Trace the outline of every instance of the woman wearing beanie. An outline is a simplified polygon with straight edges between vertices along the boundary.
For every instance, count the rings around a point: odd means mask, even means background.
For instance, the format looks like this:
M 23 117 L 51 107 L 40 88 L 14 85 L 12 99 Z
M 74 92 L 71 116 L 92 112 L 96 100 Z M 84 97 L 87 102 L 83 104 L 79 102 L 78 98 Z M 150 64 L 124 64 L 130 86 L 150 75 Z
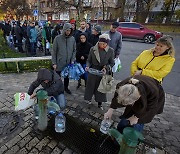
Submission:
M 95 46 L 90 49 L 90 51 L 86 65 L 88 66 L 84 69 L 87 71 L 91 68 L 101 71 L 103 71 L 104 74 L 108 74 L 113 66 L 114 64 L 114 50 L 108 46 L 108 43 L 110 39 L 108 34 L 103 34 L 99 36 L 99 40 Z M 97 90 L 99 86 L 102 76 L 100 76 L 89 73 L 88 76 L 87 83 L 85 91 L 84 99 L 87 100 L 91 105 L 91 100 L 93 95 L 94 95 L 95 101 L 98 102 L 98 107 L 102 109 L 102 102 L 107 102 L 106 94 L 104 93 L 102 93 Z

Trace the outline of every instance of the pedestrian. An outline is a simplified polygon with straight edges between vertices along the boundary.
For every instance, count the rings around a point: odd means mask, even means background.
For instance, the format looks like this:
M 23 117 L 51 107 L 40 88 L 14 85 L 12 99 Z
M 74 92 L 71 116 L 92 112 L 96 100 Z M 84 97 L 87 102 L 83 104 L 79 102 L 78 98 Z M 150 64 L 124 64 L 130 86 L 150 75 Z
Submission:
M 56 36 L 61 34 L 61 27 L 58 23 L 53 30 L 52 33 L 52 41 L 53 43 L 54 39 Z
M 57 103 L 62 111 L 65 108 L 66 104 L 64 93 L 64 87 L 62 81 L 60 77 L 54 70 L 49 70 L 44 68 L 40 68 L 38 72 L 37 79 L 31 83 L 30 87 L 29 88 L 28 93 L 30 96 L 30 98 L 32 98 L 36 96 L 36 92 L 35 94 L 34 91 L 40 84 L 42 86 L 45 91 L 47 91 L 48 95 L 48 96 L 52 96 L 56 99 Z
M 93 29 L 92 30 L 92 34 L 90 36 L 89 41 L 94 47 L 99 40 L 99 36 L 101 35 L 101 26 L 99 25 L 95 25 Z
M 155 79 L 161 83 L 162 83 L 163 79 L 171 70 L 174 64 L 175 60 L 174 55 L 175 57 L 175 52 L 172 40 L 169 36 L 165 36 L 158 39 L 155 44 L 155 47 L 151 49 L 147 50 L 145 50 L 132 62 L 131 67 L 131 75 L 144 75 L 149 76 Z
M 45 51 L 45 55 L 50 55 L 50 53 L 49 49 L 48 49 L 46 44 L 48 44 L 48 46 L 51 42 L 51 22 L 49 21 L 47 22 L 46 22 L 42 31 L 42 36 L 44 39 L 44 45 Z
M 92 32 L 91 24 L 89 21 L 86 25 L 87 31 L 89 31 L 90 36 Z
M 35 27 L 35 23 L 33 22 L 30 23 L 29 35 L 28 35 L 30 43 L 31 53 L 31 55 L 36 55 L 37 41 L 37 31 Z
M 117 31 L 117 29 L 119 26 L 119 22 L 113 22 L 111 25 L 110 29 L 107 33 L 106 31 L 106 34 L 109 34 L 111 41 L 110 39 L 109 46 L 112 47 L 114 50 L 115 56 L 116 58 L 119 57 L 122 46 L 122 37 L 121 33 Z
M 87 71 L 91 68 L 101 71 L 103 71 L 104 74 L 109 74 L 114 64 L 114 50 L 110 47 L 108 45 L 110 39 L 108 34 L 103 34 L 99 36 L 99 40 L 98 42 L 95 46 L 91 48 L 86 65 L 87 65 L 85 69 Z M 95 97 L 95 101 L 98 102 L 98 107 L 102 109 L 103 111 L 102 102 L 107 102 L 106 94 L 104 93 L 102 93 L 97 90 L 99 86 L 102 76 L 100 76 L 89 73 L 88 76 L 87 83 L 86 85 L 84 98 L 90 105 L 93 94 Z
M 53 67 L 57 72 L 60 76 L 61 71 L 69 64 L 74 63 L 76 55 L 76 42 L 73 36 L 72 35 L 72 27 L 70 23 L 65 23 L 63 27 L 63 29 L 62 34 L 61 34 L 56 37 L 55 38 L 53 44 L 52 59 Z M 64 87 L 66 93 L 71 94 L 71 92 L 68 87 L 69 85 L 69 78 L 67 77 L 65 78 L 64 79 Z
M 23 32 L 20 21 L 17 21 L 17 23 L 15 27 L 15 33 L 17 42 L 16 46 L 18 47 L 18 51 L 22 53 L 24 53 L 22 46 Z
M 80 26 L 76 34 L 75 39 L 76 39 L 76 43 L 79 43 L 79 37 L 82 32 L 88 33 L 87 34 L 87 36 L 89 40 L 90 34 L 91 33 L 87 30 L 86 25 L 87 24 L 86 21 L 81 21 L 80 24 Z
M 4 37 L 8 44 L 10 44 L 10 36 L 11 28 L 10 21 L 6 20 L 5 22 L 4 29 Z
M 117 84 L 113 99 L 112 99 L 110 107 L 106 113 L 104 114 L 104 118 L 107 119 L 107 118 L 111 119 L 114 109 L 125 107 L 125 110 L 117 127 L 118 130 L 122 133 L 124 128 L 127 127 L 132 127 L 136 130 L 141 132 L 143 130 L 144 124 L 149 123 L 153 120 L 154 116 L 163 112 L 164 105 L 165 101 L 165 95 L 164 91 L 162 87 L 157 80 L 154 79 L 150 77 L 142 75 L 135 75 L 137 76 L 127 78 L 119 83 Z
M 85 33 L 81 33 L 80 36 L 80 43 L 77 44 L 76 60 L 76 62 L 80 63 L 85 70 L 86 65 L 87 57 L 88 59 L 89 52 L 92 46 L 87 40 L 87 34 Z M 87 76 L 87 72 L 83 74 L 78 81 L 78 83 L 77 90 L 81 85 L 81 79 L 84 79 L 85 80 L 85 84 L 86 86 Z

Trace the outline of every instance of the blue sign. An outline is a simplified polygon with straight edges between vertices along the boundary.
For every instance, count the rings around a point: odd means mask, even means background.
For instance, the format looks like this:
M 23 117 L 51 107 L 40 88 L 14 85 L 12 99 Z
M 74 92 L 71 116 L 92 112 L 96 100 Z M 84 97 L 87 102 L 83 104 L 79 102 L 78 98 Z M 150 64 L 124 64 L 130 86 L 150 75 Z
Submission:
M 33 10 L 33 14 L 34 16 L 38 16 L 38 10 Z

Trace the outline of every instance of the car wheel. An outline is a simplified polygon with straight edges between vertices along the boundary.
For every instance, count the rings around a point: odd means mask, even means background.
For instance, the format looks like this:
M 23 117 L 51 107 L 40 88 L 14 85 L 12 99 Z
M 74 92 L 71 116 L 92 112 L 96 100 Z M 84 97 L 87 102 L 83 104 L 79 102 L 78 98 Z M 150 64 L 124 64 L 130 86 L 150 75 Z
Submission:
M 154 35 L 148 34 L 144 36 L 144 42 L 147 43 L 152 43 L 155 39 Z

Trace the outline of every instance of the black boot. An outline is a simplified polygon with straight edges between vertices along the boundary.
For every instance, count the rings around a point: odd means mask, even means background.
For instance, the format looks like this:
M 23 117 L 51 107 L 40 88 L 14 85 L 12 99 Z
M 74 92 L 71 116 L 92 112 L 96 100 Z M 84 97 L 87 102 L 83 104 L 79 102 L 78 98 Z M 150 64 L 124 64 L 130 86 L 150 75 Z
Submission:
M 79 79 L 78 82 L 78 84 L 76 88 L 77 90 L 81 85 L 81 79 Z
M 71 94 L 73 93 L 67 88 L 66 88 L 64 89 L 66 93 Z

